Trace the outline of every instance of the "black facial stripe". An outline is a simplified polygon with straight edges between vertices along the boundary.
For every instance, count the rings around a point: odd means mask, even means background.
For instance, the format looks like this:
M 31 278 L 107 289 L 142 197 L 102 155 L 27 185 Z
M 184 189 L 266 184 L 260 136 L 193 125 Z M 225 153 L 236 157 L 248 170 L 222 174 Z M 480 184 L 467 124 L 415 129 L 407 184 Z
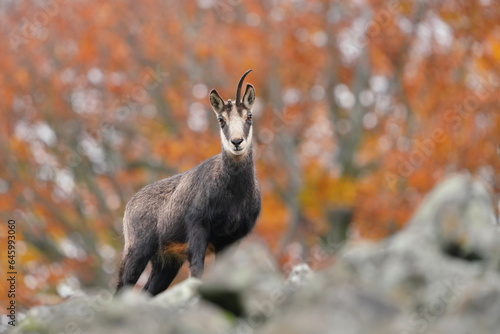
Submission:
M 250 122 L 245 121 L 244 123 L 243 130 L 245 139 L 249 138 L 248 137 L 249 132 L 252 125 Z
M 252 124 L 252 122 L 247 120 L 248 115 L 251 114 L 251 111 L 246 109 L 245 107 L 238 111 L 241 111 L 240 116 L 245 118 L 243 129 L 245 139 L 248 138 L 248 135 L 250 131 Z
M 222 129 L 222 131 L 225 137 L 229 142 L 230 140 L 229 126 L 224 126 Z

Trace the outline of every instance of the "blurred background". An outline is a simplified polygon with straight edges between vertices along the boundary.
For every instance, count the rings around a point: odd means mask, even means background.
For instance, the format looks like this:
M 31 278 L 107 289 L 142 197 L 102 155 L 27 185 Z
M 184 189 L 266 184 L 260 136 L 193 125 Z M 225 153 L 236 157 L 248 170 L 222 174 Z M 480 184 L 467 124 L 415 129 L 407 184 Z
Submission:
M 0 217 L 4 226 L 9 218 L 17 221 L 18 303 L 25 307 L 42 303 L 53 303 L 80 290 L 114 286 L 123 243 L 121 223 L 125 204 L 144 185 L 188 169 L 220 151 L 218 124 L 208 102 L 208 92 L 215 87 L 225 99 L 233 99 L 237 81 L 246 69 L 254 69 L 246 79 L 256 87 L 257 97 L 254 110 L 254 149 L 264 206 L 254 233 L 267 242 L 286 272 L 295 262 L 306 261 L 316 269 L 331 258 L 345 240 L 379 240 L 403 228 L 424 196 L 442 177 L 455 172 L 467 172 L 482 178 L 498 196 L 500 189 L 499 146 L 500 140 L 500 2 L 491 0 L 471 1 L 286 0 L 280 1 L 205 0 L 191 1 L 147 0 L 137 1 L 57 0 L 39 1 L 18 0 L 0 3 L 1 47 L 0 64 Z M 6 267 L 6 226 L 0 228 L 0 257 L 2 272 Z M 187 277 L 185 269 L 177 280 Z M 6 294 L 0 295 L 3 306 Z

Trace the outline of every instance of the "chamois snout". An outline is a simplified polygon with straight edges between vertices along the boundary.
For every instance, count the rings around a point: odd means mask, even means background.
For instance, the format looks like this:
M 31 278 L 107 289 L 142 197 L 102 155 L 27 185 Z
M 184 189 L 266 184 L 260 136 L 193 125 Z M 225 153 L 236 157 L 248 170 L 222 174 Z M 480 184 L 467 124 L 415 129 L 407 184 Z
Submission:
M 239 146 L 243 141 L 243 139 L 241 138 L 237 138 L 239 139 L 232 139 L 231 142 L 235 147 L 237 150 Z

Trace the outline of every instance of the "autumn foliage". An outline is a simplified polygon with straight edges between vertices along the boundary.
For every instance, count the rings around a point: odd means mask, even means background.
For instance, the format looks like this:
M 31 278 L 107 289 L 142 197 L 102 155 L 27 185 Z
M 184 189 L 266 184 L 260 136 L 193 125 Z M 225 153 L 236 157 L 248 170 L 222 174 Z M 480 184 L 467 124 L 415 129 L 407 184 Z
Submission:
M 121 220 L 126 202 L 141 186 L 188 169 L 221 150 L 216 120 L 208 104 L 208 91 L 215 87 L 224 98 L 234 98 L 235 83 L 246 69 L 253 69 L 247 80 L 256 87 L 254 149 L 263 196 L 263 210 L 255 231 L 281 256 L 284 267 L 295 257 L 315 262 L 310 254 L 336 223 L 336 211 L 351 212 L 350 239 L 379 239 L 401 229 L 428 190 L 447 173 L 468 172 L 481 177 L 499 193 L 500 87 L 500 4 L 496 1 L 269 1 L 213 0 L 183 1 L 77 1 L 53 0 L 38 2 L 23 0 L 1 3 L 0 106 L 0 224 L 14 218 L 17 222 L 18 302 L 24 305 L 55 302 L 79 289 L 113 286 L 122 245 Z M 0 227 L 1 280 L 5 266 L 6 227 Z

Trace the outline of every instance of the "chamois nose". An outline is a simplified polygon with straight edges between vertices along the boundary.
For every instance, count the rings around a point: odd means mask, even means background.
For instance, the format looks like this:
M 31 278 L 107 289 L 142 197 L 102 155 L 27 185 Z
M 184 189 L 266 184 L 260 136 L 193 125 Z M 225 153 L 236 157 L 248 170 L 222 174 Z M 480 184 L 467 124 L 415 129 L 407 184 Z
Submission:
M 238 139 L 232 139 L 231 142 L 235 147 L 238 147 L 243 141 L 244 140 L 240 138 Z

